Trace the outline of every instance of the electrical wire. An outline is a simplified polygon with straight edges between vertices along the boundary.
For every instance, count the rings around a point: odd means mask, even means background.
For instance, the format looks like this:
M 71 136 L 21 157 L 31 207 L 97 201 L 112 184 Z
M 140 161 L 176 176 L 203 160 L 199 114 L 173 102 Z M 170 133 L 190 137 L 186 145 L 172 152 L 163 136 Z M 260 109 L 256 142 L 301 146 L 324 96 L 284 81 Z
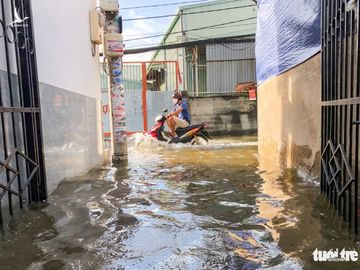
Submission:
M 191 47 L 201 45 L 221 43 L 246 43 L 255 41 L 255 39 L 254 35 L 244 34 L 246 35 L 242 35 L 234 36 L 226 38 L 222 37 L 214 39 L 207 39 L 198 41 L 194 41 L 184 42 L 174 44 L 166 45 L 160 45 L 153 47 L 147 47 L 136 49 L 126 49 L 124 53 L 125 55 L 128 54 L 135 54 L 159 50 L 173 49 L 187 47 Z
M 252 7 L 257 7 L 254 5 L 245 5 L 247 6 L 230 7 L 226 8 L 209 10 L 193 12 L 183 13 L 182 12 L 181 16 L 208 13 L 222 11 L 237 9 Z M 148 17 L 135 18 L 127 19 L 123 19 L 124 22 L 129 21 L 147 20 L 152 19 L 158 19 L 162 18 L 175 17 L 180 15 L 178 14 L 172 14 L 170 15 L 163 15 Z
M 233 27 L 244 26 L 256 25 L 258 23 L 254 22 L 256 23 L 249 23 L 241 24 L 231 25 L 225 26 L 213 27 L 213 29 L 221 29 Z M 124 34 L 124 36 L 131 36 L 140 38 L 141 35 L 130 35 Z M 154 35 L 158 35 L 160 36 L 164 35 L 164 33 L 150 33 Z M 223 34 L 222 32 L 220 35 L 224 35 L 232 33 L 236 33 L 239 31 L 234 31 L 232 32 Z M 207 38 L 209 37 L 204 37 L 199 35 L 193 34 L 191 35 L 196 36 L 202 38 Z M 149 45 L 157 45 L 160 43 L 153 43 L 151 44 L 146 44 Z M 248 30 L 247 28 L 246 30 Z M 144 37 L 146 37 L 145 35 Z
M 211 36 L 212 38 L 224 36 L 226 35 L 240 33 L 248 31 L 254 29 L 252 28 L 248 28 L 240 30 L 224 33 L 217 34 L 220 36 Z M 187 38 L 190 39 L 194 36 L 197 37 L 204 39 L 210 38 L 209 37 L 203 36 L 196 34 L 190 34 L 192 35 L 188 35 Z M 257 23 L 250 23 L 245 24 L 242 24 L 236 25 L 237 27 L 240 26 L 245 26 L 256 25 Z M 234 28 L 236 26 L 225 26 L 221 27 L 217 27 L 216 29 L 226 28 L 230 28 L 230 27 Z
M 103 63 L 101 64 L 102 66 L 103 71 L 106 75 L 110 77 L 111 76 L 110 73 L 112 73 L 108 70 L 110 70 L 109 61 L 108 63 L 108 59 L 109 58 L 105 57 Z
M 224 43 L 221 43 L 220 45 L 230 50 L 235 51 L 241 51 L 246 50 L 253 46 L 255 45 L 252 43 L 251 43 L 247 46 L 243 48 L 233 48 Z
M 128 7 L 121 7 L 121 10 L 129 10 L 136 9 L 151 8 L 169 6 L 180 5 L 184 4 L 199 3 L 205 3 L 208 5 L 212 5 L 228 3 L 237 1 L 239 0 L 233 0 L 225 2 L 225 1 L 214 3 L 207 0 L 197 0 L 193 1 L 187 1 L 170 3 L 151 5 L 142 6 Z
M 251 19 L 255 19 L 258 17 L 251 17 L 244 19 L 240 20 L 232 21 L 220 24 L 213 25 L 197 28 L 189 29 L 184 31 L 180 31 L 167 34 L 170 35 L 185 33 L 195 31 L 212 28 L 219 26 L 227 25 L 232 24 L 239 22 L 253 20 Z M 164 36 L 166 35 L 162 34 L 161 35 L 157 35 L 147 36 L 139 38 L 124 40 L 124 42 L 147 39 L 152 38 Z
M 227 38 L 233 36 L 233 34 L 241 34 L 245 33 L 250 30 L 252 30 L 252 28 L 248 28 L 240 31 L 236 31 L 219 34 L 221 35 L 215 35 L 207 37 L 202 36 L 198 35 L 193 35 L 199 38 L 190 38 L 189 41 L 200 41 L 211 38 L 219 38 L 223 36 L 225 38 Z M 130 47 L 126 47 L 126 49 L 136 49 L 143 48 L 144 43 L 143 45 L 135 46 L 137 45 Z M 144 44 L 147 46 L 155 46 L 160 44 L 158 43 L 152 43 L 148 44 Z M 168 42 L 163 45 L 179 44 L 176 42 Z M 247 25 L 253 25 L 251 24 L 244 24 Z M 254 24 L 256 24 L 255 22 Z
M 179 2 L 163 4 L 149 5 L 142 6 L 126 7 L 121 7 L 121 10 L 129 10 L 136 9 L 151 8 L 160 7 L 176 5 L 186 4 L 197 3 L 201 3 L 208 2 L 208 0 L 197 0 L 195 1 L 189 1 Z

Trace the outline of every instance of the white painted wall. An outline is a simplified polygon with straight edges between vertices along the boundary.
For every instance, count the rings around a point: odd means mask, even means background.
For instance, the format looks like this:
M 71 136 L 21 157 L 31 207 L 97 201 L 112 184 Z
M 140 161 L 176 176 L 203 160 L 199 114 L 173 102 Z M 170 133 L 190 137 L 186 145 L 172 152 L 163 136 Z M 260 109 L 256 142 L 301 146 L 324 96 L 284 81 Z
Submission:
M 91 52 L 90 32 L 89 11 L 96 6 L 96 0 L 32 0 L 32 6 L 37 56 L 39 79 L 40 82 L 49 84 L 64 89 L 98 99 L 101 99 L 101 87 L 100 82 L 99 59 L 97 54 L 94 58 Z

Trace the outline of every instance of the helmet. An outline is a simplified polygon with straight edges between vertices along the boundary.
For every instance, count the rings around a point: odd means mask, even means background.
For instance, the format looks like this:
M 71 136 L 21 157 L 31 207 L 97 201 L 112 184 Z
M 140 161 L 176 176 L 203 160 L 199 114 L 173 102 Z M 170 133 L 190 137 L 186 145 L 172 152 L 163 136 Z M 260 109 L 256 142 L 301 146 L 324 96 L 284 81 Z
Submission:
M 182 98 L 182 97 L 181 93 L 178 92 L 174 92 L 172 96 L 173 99 L 176 99 L 181 100 Z

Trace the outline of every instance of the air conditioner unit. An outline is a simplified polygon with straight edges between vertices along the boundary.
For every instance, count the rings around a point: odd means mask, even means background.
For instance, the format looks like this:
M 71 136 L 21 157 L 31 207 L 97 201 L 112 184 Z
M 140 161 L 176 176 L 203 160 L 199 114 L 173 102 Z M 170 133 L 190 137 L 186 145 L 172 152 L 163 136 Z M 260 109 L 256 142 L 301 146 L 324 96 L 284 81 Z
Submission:
M 105 11 L 110 11 L 110 12 L 112 11 L 117 12 L 119 8 L 118 0 L 100 0 L 100 8 Z

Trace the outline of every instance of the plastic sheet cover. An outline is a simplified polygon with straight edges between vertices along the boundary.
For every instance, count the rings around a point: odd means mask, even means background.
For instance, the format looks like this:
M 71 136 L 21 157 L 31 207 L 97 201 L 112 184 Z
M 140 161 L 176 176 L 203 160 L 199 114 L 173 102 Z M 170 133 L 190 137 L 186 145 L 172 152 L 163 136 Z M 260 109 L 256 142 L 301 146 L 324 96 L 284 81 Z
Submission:
M 308 59 L 320 51 L 321 47 L 320 0 L 258 0 L 258 19 L 256 43 L 257 73 L 257 80 L 259 84 L 274 76 L 278 75 L 292 68 Z

